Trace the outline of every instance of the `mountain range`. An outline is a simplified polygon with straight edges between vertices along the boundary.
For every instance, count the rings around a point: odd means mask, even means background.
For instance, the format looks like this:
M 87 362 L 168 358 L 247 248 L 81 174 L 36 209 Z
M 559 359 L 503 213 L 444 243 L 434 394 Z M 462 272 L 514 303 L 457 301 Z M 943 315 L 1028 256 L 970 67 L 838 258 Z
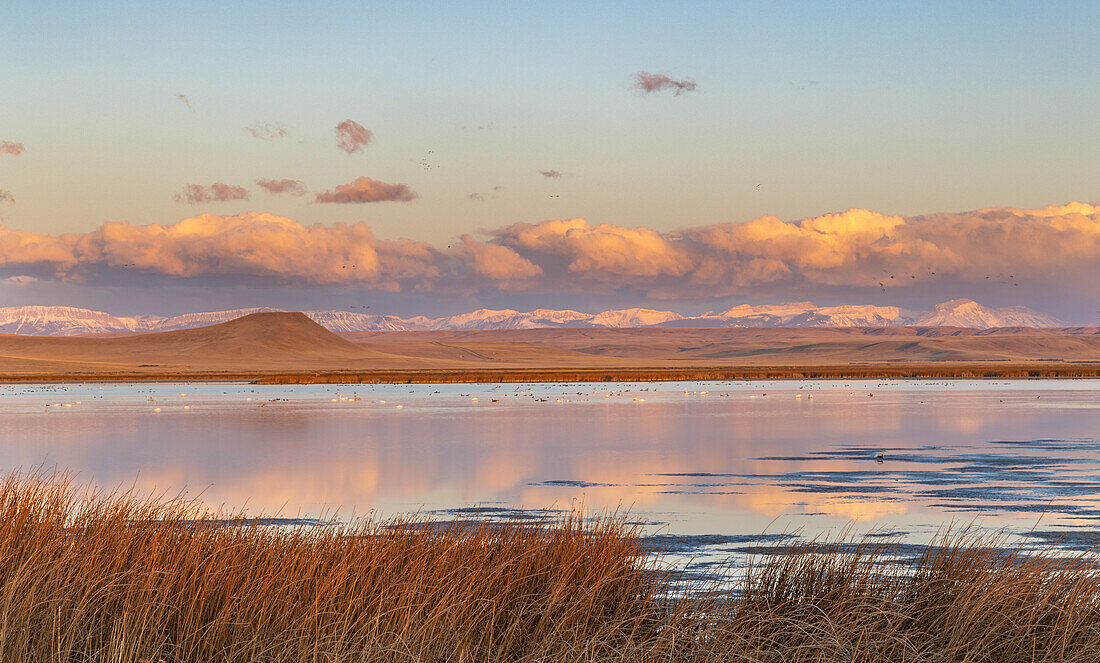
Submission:
M 408 318 L 339 310 L 304 311 L 307 316 L 333 332 L 445 330 L 481 330 L 571 327 L 613 328 L 659 327 L 695 328 L 734 327 L 857 327 L 944 326 L 983 329 L 1006 327 L 1054 328 L 1068 326 L 1062 320 L 1021 307 L 990 308 L 968 299 L 956 299 L 935 305 L 931 311 L 909 311 L 898 307 L 870 305 L 816 306 L 810 302 L 787 303 L 774 305 L 740 305 L 721 312 L 710 311 L 700 316 L 684 316 L 674 312 L 639 308 L 605 311 L 593 314 L 569 310 L 538 309 L 527 312 L 481 309 L 467 313 L 437 318 L 418 316 Z M 121 317 L 98 311 L 67 306 L 0 306 L 0 333 L 58 336 L 166 331 L 208 326 L 254 313 L 280 311 L 273 308 L 246 308 L 221 311 L 193 313 L 170 317 L 150 316 Z

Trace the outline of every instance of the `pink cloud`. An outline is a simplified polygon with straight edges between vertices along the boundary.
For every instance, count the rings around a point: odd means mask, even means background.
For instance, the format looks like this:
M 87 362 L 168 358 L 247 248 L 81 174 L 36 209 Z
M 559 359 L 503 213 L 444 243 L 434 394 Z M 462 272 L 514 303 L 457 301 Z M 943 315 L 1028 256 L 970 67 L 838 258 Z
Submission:
M 15 200 L 11 193 L 0 189 L 0 202 L 5 202 L 9 203 L 14 204 Z
M 545 271 L 544 286 L 570 292 L 612 292 L 627 286 L 655 298 L 721 296 L 798 290 L 811 292 L 825 288 L 872 288 L 885 279 L 895 288 L 937 287 L 988 282 L 998 274 L 1012 274 L 1017 282 L 1075 288 L 1079 284 L 1095 284 L 1100 268 L 1100 206 L 1074 203 L 1034 210 L 999 208 L 905 218 L 859 209 L 788 222 L 769 215 L 746 223 L 727 223 L 683 229 L 667 233 L 571 219 L 517 224 L 490 231 L 490 242 L 507 246 Z
M 390 184 L 365 177 L 360 177 L 349 184 L 339 185 L 332 191 L 327 191 L 317 194 L 316 199 L 317 203 L 365 203 L 391 201 L 398 202 L 409 202 L 420 196 L 405 184 Z
M 646 72 L 634 73 L 634 88 L 646 94 L 669 89 L 674 90 L 674 95 L 678 96 L 685 92 L 694 91 L 696 87 L 696 82 L 690 78 L 674 79 L 664 74 L 657 74 Z
M 21 156 L 25 151 L 25 147 L 23 143 L 19 142 L 2 141 L 0 144 L 0 155 L 8 154 L 14 156 Z
M 0 277 L 27 275 L 70 282 L 95 283 L 111 270 L 135 271 L 176 279 L 214 277 L 233 283 L 245 282 L 266 286 L 356 284 L 370 289 L 391 292 L 466 292 L 496 288 L 512 290 L 522 289 L 542 270 L 510 248 L 465 237 L 455 250 L 440 250 L 427 243 L 408 239 L 378 240 L 366 224 L 304 225 L 287 218 L 265 213 L 248 212 L 231 216 L 204 214 L 169 225 L 151 224 L 108 223 L 91 232 L 54 236 L 0 227 Z
M 897 292 L 933 288 L 953 297 L 999 277 L 1051 296 L 1092 295 L 1100 272 L 1100 205 L 1072 203 L 1035 209 L 998 208 L 905 217 L 856 208 L 787 222 L 767 215 L 748 222 L 689 227 L 670 232 L 569 219 L 513 224 L 476 236 L 463 235 L 447 249 L 408 239 L 378 240 L 366 224 L 304 225 L 285 217 L 251 212 L 230 216 L 204 214 L 169 225 L 109 223 L 91 232 L 49 235 L 0 227 L 0 278 L 23 275 L 89 283 L 110 281 L 109 270 L 127 268 L 171 278 L 213 277 L 270 286 L 352 284 L 387 292 L 540 292 L 560 294 L 637 293 L 652 298 L 706 299 L 736 295 L 798 297 L 829 293 L 877 291 L 882 280 Z M 364 195 L 355 188 L 348 197 Z M 1008 283 L 1011 292 L 1025 291 Z
M 558 179 L 562 177 L 562 173 L 556 170 L 538 170 L 539 174 L 546 178 L 553 179 Z
M 463 235 L 460 239 L 461 243 L 458 253 L 467 259 L 467 263 L 475 273 L 514 288 L 517 281 L 523 282 L 543 274 L 542 269 L 509 247 L 477 241 L 471 235 Z
M 285 126 L 277 123 L 271 123 L 266 122 L 242 128 L 252 134 L 253 137 L 262 140 L 271 140 L 287 136 L 288 132 Z
M 628 228 L 607 224 L 591 225 L 583 219 L 544 221 L 537 224 L 518 224 L 492 231 L 498 242 L 518 250 L 541 261 L 552 262 L 556 259 L 568 260 L 567 271 L 584 278 L 599 273 L 614 273 L 621 278 L 678 276 L 690 271 L 692 259 L 690 253 L 663 234 L 646 228 Z
M 373 137 L 372 131 L 349 119 L 339 123 L 336 127 L 336 139 L 337 147 L 349 154 L 362 151 L 372 141 Z
M 301 181 L 289 179 L 257 179 L 256 184 L 268 193 L 278 195 L 302 196 L 306 194 L 307 190 L 305 186 Z
M 460 275 L 473 272 L 462 266 L 475 258 L 448 256 L 427 244 L 406 239 L 378 241 L 365 223 L 306 226 L 287 218 L 265 213 L 248 212 L 231 216 L 204 214 L 169 225 L 151 224 L 107 223 L 92 232 L 54 236 L 0 227 L 0 276 L 49 275 L 60 281 L 92 283 L 114 268 L 173 278 L 216 277 L 233 283 L 243 281 L 268 286 L 356 284 L 383 291 L 428 291 L 440 283 L 451 283 Z
M 248 198 L 248 191 L 243 187 L 217 182 L 208 186 L 193 184 L 186 185 L 182 194 L 177 194 L 175 198 L 177 202 L 183 202 L 191 204 L 196 204 L 212 202 L 223 202 Z
M 42 267 L 47 271 L 51 271 L 64 280 L 81 280 L 72 277 L 71 270 L 79 265 L 79 260 L 75 254 L 75 245 L 83 235 L 67 234 L 56 236 L 11 229 L 0 225 L 0 269 L 11 275 L 32 275 L 37 268 Z

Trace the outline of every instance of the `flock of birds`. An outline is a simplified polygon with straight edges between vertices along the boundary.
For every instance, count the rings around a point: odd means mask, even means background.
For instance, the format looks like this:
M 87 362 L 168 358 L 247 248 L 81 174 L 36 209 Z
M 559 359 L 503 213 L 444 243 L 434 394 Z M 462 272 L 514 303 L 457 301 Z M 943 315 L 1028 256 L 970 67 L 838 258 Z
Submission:
M 533 386 L 519 385 L 510 390 L 504 389 L 504 385 L 496 385 L 486 394 L 479 396 L 472 393 L 445 394 L 440 390 L 429 392 L 425 396 L 455 396 L 466 399 L 473 403 L 481 402 L 498 403 L 507 398 L 525 398 L 535 402 L 553 402 L 560 403 L 589 402 L 600 397 L 606 400 L 629 397 L 633 402 L 645 402 L 646 398 L 642 394 L 659 392 L 660 388 L 654 385 L 638 388 L 605 389 L 600 387 L 579 391 L 571 391 L 577 388 L 578 384 L 561 384 L 539 385 L 540 390 Z M 695 390 L 685 389 L 682 393 L 683 397 L 705 398 L 711 396 L 718 398 L 730 398 L 742 395 L 749 399 L 768 398 L 768 391 L 746 394 L 720 390 L 712 393 L 710 387 L 704 384 L 704 388 Z M 155 405 L 153 412 L 161 412 L 163 405 L 193 396 L 183 391 L 175 395 L 153 394 L 154 389 L 148 389 L 149 395 L 144 395 L 144 401 Z M 356 388 L 349 396 L 336 391 L 328 400 L 332 402 L 362 402 L 363 397 Z M 82 399 L 68 402 L 46 403 L 46 408 L 70 407 L 83 404 Z M 260 408 L 275 402 L 292 402 L 289 398 L 269 398 L 260 404 Z M 387 399 L 367 400 L 368 404 L 386 405 Z M 804 393 L 807 400 L 814 400 L 812 388 Z M 244 402 L 258 401 L 257 397 L 245 395 Z M 57 386 L 52 391 L 68 391 L 69 387 Z M 803 399 L 803 393 L 795 393 L 792 398 L 799 400 Z M 181 407 L 188 411 L 194 407 L 188 404 Z M 730 381 L 716 386 L 733 386 Z M 402 404 L 390 404 L 399 409 L 404 408 Z M 92 399 L 101 399 L 102 395 L 92 395 Z M 799 386 L 799 392 L 805 391 L 805 386 Z M 246 393 L 260 394 L 255 389 Z M 415 394 L 417 390 L 409 390 L 408 394 Z M 874 392 L 866 394 L 869 398 L 874 396 Z M 221 395 L 229 395 L 229 391 L 223 391 Z M 102 391 L 104 387 L 100 386 L 95 389 Z M 854 395 L 856 391 L 850 391 L 848 395 Z
M 991 281 L 995 280 L 1003 285 L 1009 285 L 1017 287 L 1020 285 L 1014 274 L 1007 275 L 1007 281 L 1004 273 L 994 275 L 985 275 L 984 281 Z M 898 282 L 896 274 L 890 274 L 888 269 L 882 269 L 881 273 L 888 275 L 882 279 L 876 281 L 882 292 L 885 292 L 890 285 L 894 285 Z M 928 267 L 928 277 L 935 277 L 937 272 Z M 910 279 L 914 280 L 918 279 L 917 274 L 909 274 Z M 888 282 L 893 281 L 895 282 L 892 284 Z
M 630 398 L 631 402 L 646 402 L 646 395 L 655 394 L 661 391 L 657 385 L 613 389 L 597 386 L 575 390 L 581 385 L 570 383 L 540 385 L 516 385 L 510 390 L 504 385 L 496 385 L 485 394 L 445 392 L 439 389 L 422 394 L 427 397 L 437 396 L 467 399 L 470 404 L 487 402 L 492 405 L 509 399 L 525 399 L 531 402 L 558 404 Z M 195 408 L 187 399 L 195 397 L 191 393 L 163 394 L 152 388 L 138 390 L 139 394 L 144 391 L 143 401 L 151 406 L 151 413 L 160 413 L 167 407 L 185 412 Z M 702 389 L 684 389 L 682 396 L 689 398 L 728 398 L 743 396 L 749 399 L 768 398 L 768 392 L 748 393 L 719 389 L 723 386 L 735 386 L 732 381 L 718 384 L 702 384 Z M 263 399 L 261 392 L 254 389 L 235 393 L 244 397 L 244 403 L 253 403 L 262 409 L 270 404 L 280 402 L 288 404 L 305 400 L 301 397 L 294 399 L 279 397 Z M 360 387 L 352 390 L 350 394 L 327 390 L 316 396 L 325 397 L 331 403 L 363 403 L 365 394 L 360 394 Z M 85 404 L 83 398 L 104 399 L 104 395 L 94 394 L 77 400 L 59 400 L 45 404 L 44 412 L 49 413 L 65 408 L 74 408 Z M 71 388 L 63 385 L 38 385 L 22 392 L 53 393 L 71 392 Z M 368 397 L 366 404 L 391 407 L 396 410 L 405 409 L 403 403 L 390 403 L 385 399 Z M 814 400 L 813 385 L 802 385 L 792 398 Z M 885 453 L 874 453 L 874 462 L 881 464 L 886 460 Z M 19 395 L 14 384 L 1 390 Z M 849 396 L 855 396 L 857 392 L 854 388 L 847 392 Z M 104 386 L 97 386 L 92 391 L 104 391 Z M 210 395 L 202 395 L 199 400 L 208 400 Z M 872 399 L 875 394 L 871 391 L 865 395 Z M 234 396 L 227 390 L 220 395 Z M 720 387 L 712 395 L 711 387 Z M 408 394 L 416 394 L 418 390 L 412 389 Z M 373 387 L 366 386 L 367 391 L 373 391 Z

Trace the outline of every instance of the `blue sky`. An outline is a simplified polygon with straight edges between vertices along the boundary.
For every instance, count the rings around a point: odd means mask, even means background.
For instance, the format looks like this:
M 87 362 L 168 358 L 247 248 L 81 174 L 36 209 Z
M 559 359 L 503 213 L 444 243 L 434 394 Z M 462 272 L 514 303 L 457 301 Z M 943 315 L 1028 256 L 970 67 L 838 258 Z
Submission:
M 0 185 L 16 202 L 0 205 L 0 225 L 49 235 L 90 232 L 108 222 L 171 224 L 199 213 L 271 212 L 304 224 L 366 221 L 379 239 L 409 238 L 444 247 L 460 234 L 517 223 L 582 217 L 593 223 L 667 231 L 771 216 L 790 221 L 855 207 L 906 216 L 998 206 L 1025 208 L 1100 199 L 1100 123 L 1100 50 L 1095 48 L 1098 3 L 510 3 L 308 3 L 43 3 L 7 3 L 0 41 L 0 140 L 22 142 L 24 155 L 0 158 Z M 413 202 L 330 205 L 264 194 L 252 184 L 258 178 L 291 178 L 319 193 L 360 177 L 407 184 L 421 196 Z M 188 183 L 248 186 L 249 199 L 194 206 L 173 199 Z M 643 94 L 632 88 L 632 76 L 641 70 L 692 78 L 699 84 L 694 92 Z M 361 153 L 347 155 L 334 148 L 333 126 L 349 118 L 374 132 L 374 142 Z M 286 138 L 258 141 L 242 128 L 264 122 L 286 126 Z M 558 170 L 564 176 L 547 180 L 538 170 Z

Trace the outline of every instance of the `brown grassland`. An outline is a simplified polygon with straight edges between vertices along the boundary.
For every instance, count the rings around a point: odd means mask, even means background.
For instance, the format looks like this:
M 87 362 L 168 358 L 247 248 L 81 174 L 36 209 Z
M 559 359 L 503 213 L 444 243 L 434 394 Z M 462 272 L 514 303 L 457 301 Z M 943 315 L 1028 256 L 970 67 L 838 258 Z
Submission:
M 1095 661 L 1100 650 L 1100 582 L 1090 554 L 1068 559 L 1048 555 L 1026 556 L 988 545 L 997 541 L 964 535 L 941 540 L 905 573 L 883 573 L 879 548 L 871 546 L 804 547 L 778 551 L 741 571 L 731 590 L 700 580 L 681 593 L 668 592 L 675 578 L 646 557 L 642 539 L 619 518 L 589 520 L 575 516 L 526 524 L 473 523 L 433 525 L 417 520 L 275 527 L 241 520 L 204 518 L 199 504 L 182 500 L 93 491 L 59 475 L 13 474 L 0 481 L 0 661 L 32 661 L 755 661 L 818 662 L 903 661 Z
M 537 329 L 523 330 L 332 333 L 300 313 L 259 313 L 207 327 L 164 332 L 108 336 L 58 337 L 0 334 L 0 381 L 119 380 L 241 380 L 267 383 L 302 382 L 443 382 L 620 381 L 777 378 L 946 377 L 1100 377 L 1100 328 L 1035 329 L 1013 328 L 986 330 L 934 327 L 861 328 L 637 329 Z

